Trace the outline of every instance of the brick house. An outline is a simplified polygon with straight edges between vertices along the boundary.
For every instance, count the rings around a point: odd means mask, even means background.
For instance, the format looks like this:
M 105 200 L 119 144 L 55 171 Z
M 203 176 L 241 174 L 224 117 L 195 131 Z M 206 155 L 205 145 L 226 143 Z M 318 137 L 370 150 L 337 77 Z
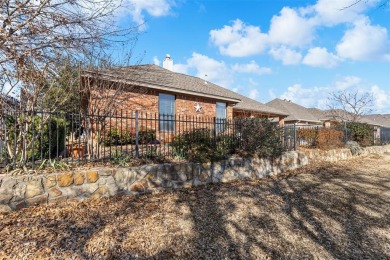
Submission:
M 209 121 L 214 118 L 228 120 L 238 117 L 262 117 L 271 118 L 283 126 L 283 119 L 288 115 L 278 110 L 207 81 L 199 78 L 171 71 L 173 63 L 168 55 L 164 63 L 165 68 L 155 65 L 141 65 L 94 71 L 82 71 L 82 86 L 88 86 L 88 94 L 83 96 L 83 104 L 85 108 L 93 103 L 96 108 L 109 105 L 115 110 L 122 114 L 133 113 L 137 111 L 155 118 L 162 118 L 166 121 L 176 119 L 201 118 Z M 160 122 L 159 131 L 171 131 L 184 128 L 179 125 L 174 126 L 169 122 L 164 123 Z

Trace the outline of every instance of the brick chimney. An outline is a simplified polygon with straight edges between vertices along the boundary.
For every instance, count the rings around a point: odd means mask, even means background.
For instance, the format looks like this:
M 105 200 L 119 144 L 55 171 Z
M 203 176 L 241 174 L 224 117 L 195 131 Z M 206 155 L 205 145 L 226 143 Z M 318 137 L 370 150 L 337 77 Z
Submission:
M 167 69 L 171 71 L 173 71 L 173 61 L 168 53 L 167 55 L 166 53 L 166 56 L 163 62 L 163 68 Z

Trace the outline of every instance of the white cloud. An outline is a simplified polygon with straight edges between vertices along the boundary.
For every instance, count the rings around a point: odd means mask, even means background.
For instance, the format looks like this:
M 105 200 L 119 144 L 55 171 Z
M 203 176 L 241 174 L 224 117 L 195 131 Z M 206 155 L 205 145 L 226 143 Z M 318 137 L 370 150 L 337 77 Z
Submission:
M 247 25 L 240 20 L 236 19 L 231 26 L 226 25 L 221 29 L 210 30 L 210 39 L 213 44 L 218 47 L 221 54 L 234 57 L 243 57 L 263 53 L 266 47 L 267 43 L 267 35 L 261 32 L 260 27 L 253 26 L 251 25 Z
M 369 19 L 364 12 L 377 5 L 382 0 L 367 0 L 359 2 L 352 0 L 318 0 L 317 3 L 299 8 L 284 7 L 278 14 L 273 16 L 270 22 L 270 27 L 268 32 L 261 31 L 260 27 L 255 25 L 248 25 L 238 19 L 234 21 L 230 25 L 226 25 L 219 29 L 210 30 L 210 42 L 218 47 L 220 54 L 235 57 L 245 57 L 253 55 L 258 55 L 268 52 L 275 60 L 279 60 L 285 65 L 298 64 L 302 62 L 306 65 L 331 68 L 336 66 L 345 59 L 360 60 L 390 60 L 390 45 L 386 28 L 378 25 L 371 25 Z M 345 33 L 337 46 L 328 46 L 327 48 L 311 47 L 315 41 L 317 30 L 324 27 L 332 27 L 341 24 L 352 26 Z M 301 52 L 307 50 L 307 57 L 302 57 Z M 335 53 L 328 51 L 330 49 L 336 49 Z
M 146 14 L 153 17 L 160 17 L 170 15 L 172 7 L 176 4 L 174 0 L 147 0 L 149 1 L 141 0 L 123 0 L 123 7 L 118 12 L 123 16 L 127 14 L 131 15 L 133 21 L 139 25 L 141 30 L 146 29 L 145 20 L 145 16 Z
M 333 68 L 333 67 L 337 66 L 340 60 L 340 58 L 333 54 L 328 52 L 326 48 L 316 47 L 309 49 L 309 50 L 307 54 L 304 58 L 302 62 L 307 65 L 315 67 Z
M 279 15 L 272 18 L 270 27 L 269 36 L 271 42 L 296 47 L 301 47 L 310 43 L 311 43 L 314 38 L 314 25 L 312 20 L 306 18 L 301 16 L 297 11 L 288 7 L 284 7 L 281 11 Z
M 187 64 L 173 64 L 173 71 L 179 73 L 185 74 L 189 74 L 188 69 L 189 71 L 189 65 Z
M 336 47 L 337 53 L 339 57 L 348 58 L 354 60 L 390 60 L 390 43 L 388 39 L 387 29 L 378 25 L 375 26 L 371 25 L 368 19 L 363 19 L 356 22 L 355 23 L 353 28 L 346 31 L 343 37 L 340 42 Z
M 282 46 L 278 48 L 272 48 L 269 52 L 274 59 L 277 60 L 281 60 L 284 65 L 289 65 L 301 63 L 300 62 L 302 58 L 302 55 L 298 52 L 292 49 L 290 49 L 284 46 Z
M 271 21 L 270 30 L 268 34 L 261 31 L 260 27 L 251 25 L 247 25 L 242 21 L 238 19 L 234 20 L 232 24 L 223 26 L 221 29 L 215 29 L 210 31 L 210 40 L 212 44 L 218 47 L 221 54 L 233 57 L 242 57 L 264 53 L 266 49 L 274 44 L 278 45 L 282 44 L 295 47 L 301 47 L 311 42 L 314 38 L 314 29 L 312 21 L 301 16 L 293 9 L 285 7 L 281 10 L 280 15 L 273 17 Z
M 358 77 L 354 76 L 347 76 L 345 77 L 344 77 L 340 80 L 339 80 L 334 83 L 334 89 L 337 91 L 342 91 L 352 87 L 356 87 L 359 86 L 362 81 L 362 79 Z
M 373 85 L 370 90 L 371 94 L 373 95 L 374 101 L 374 105 L 376 109 L 379 113 L 389 113 L 390 109 L 390 103 L 389 105 L 390 95 L 390 89 L 384 90 L 386 89 L 381 89 L 379 86 L 375 85 Z
M 363 81 L 361 78 L 353 76 L 346 76 L 327 86 L 319 86 L 307 88 L 304 87 L 300 84 L 296 84 L 289 86 L 285 92 L 281 94 L 280 98 L 290 100 L 305 107 L 314 107 L 322 109 L 328 109 L 327 105 L 329 104 L 329 94 L 344 90 L 351 92 L 358 91 L 361 93 L 367 92 L 372 94 L 374 98 L 374 105 L 372 108 L 374 113 L 389 113 L 390 109 L 390 93 L 390 89 L 384 89 L 376 85 L 372 85 Z M 270 91 L 270 96 L 274 96 L 274 93 Z
M 221 62 L 204 55 L 194 52 L 191 58 L 187 59 L 186 64 L 174 64 L 173 70 L 176 72 L 188 74 L 191 69 L 196 69 L 196 76 L 224 87 L 230 87 L 232 80 L 232 76 L 229 69 L 224 62 Z
M 281 96 L 282 99 L 285 99 L 290 100 L 295 103 L 299 104 L 305 107 L 318 107 L 327 100 L 326 97 L 324 97 L 323 93 L 329 93 L 327 87 L 319 87 L 307 88 L 303 88 L 301 84 L 295 84 L 293 85 L 288 87 L 286 92 L 284 92 Z
M 249 93 L 249 98 L 256 100 L 259 96 L 259 93 L 257 89 L 252 89 Z
M 367 0 L 356 3 L 356 0 L 319 0 L 312 8 L 316 13 L 316 17 L 317 23 L 322 25 L 329 26 L 333 26 L 341 23 L 345 23 L 352 22 L 363 17 L 362 13 L 376 4 L 379 0 Z
M 256 62 L 252 60 L 250 63 L 244 64 L 237 64 L 237 63 L 232 66 L 233 71 L 244 73 L 252 73 L 261 75 L 264 74 L 268 74 L 272 73 L 272 72 L 271 68 L 265 67 L 260 67 Z
M 156 66 L 160 66 L 161 61 L 159 60 L 157 56 L 154 56 L 153 59 L 153 64 L 158 65 Z

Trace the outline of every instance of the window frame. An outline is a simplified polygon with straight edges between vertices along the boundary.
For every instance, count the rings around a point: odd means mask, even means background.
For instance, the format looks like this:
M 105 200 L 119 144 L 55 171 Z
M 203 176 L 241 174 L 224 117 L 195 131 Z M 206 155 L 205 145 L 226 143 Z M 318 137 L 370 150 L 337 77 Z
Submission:
M 176 104 L 176 95 L 172 94 L 164 93 L 159 93 L 158 98 L 158 106 L 159 126 L 159 131 L 162 132 L 174 132 L 175 130 L 175 124 Z M 161 113 L 160 109 L 162 108 L 162 104 L 161 104 L 163 96 L 168 97 L 173 97 L 173 99 L 168 101 L 173 101 L 173 114 Z
M 216 133 L 220 133 L 224 132 L 226 128 L 227 116 L 227 107 L 228 107 L 227 103 L 223 102 L 216 102 L 216 110 L 215 125 Z M 218 106 L 220 105 L 218 104 L 223 104 L 224 106 L 224 116 L 222 117 L 218 117 L 218 108 L 222 108 Z

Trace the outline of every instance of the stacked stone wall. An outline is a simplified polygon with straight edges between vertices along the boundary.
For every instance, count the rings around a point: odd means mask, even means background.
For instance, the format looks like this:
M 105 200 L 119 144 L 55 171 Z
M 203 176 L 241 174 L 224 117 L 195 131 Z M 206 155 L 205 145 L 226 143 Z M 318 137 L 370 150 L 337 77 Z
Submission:
M 327 151 L 317 150 L 294 151 L 285 153 L 280 157 L 273 160 L 254 158 L 232 158 L 214 163 L 171 163 L 148 165 L 138 167 L 120 168 L 98 168 L 89 170 L 55 173 L 44 175 L 11 176 L 7 175 L 0 175 L 0 211 L 16 210 L 25 207 L 39 204 L 54 203 L 66 203 L 74 200 L 79 201 L 89 198 L 111 197 L 119 193 L 136 195 L 159 190 L 168 190 L 193 187 L 210 183 L 222 183 L 240 180 L 254 180 L 263 178 L 267 176 L 274 175 L 306 165 L 312 162 L 323 161 L 336 161 L 349 159 L 353 157 L 349 149 L 336 149 Z M 364 155 L 371 153 L 390 153 L 390 145 L 378 147 L 368 147 L 363 150 Z

